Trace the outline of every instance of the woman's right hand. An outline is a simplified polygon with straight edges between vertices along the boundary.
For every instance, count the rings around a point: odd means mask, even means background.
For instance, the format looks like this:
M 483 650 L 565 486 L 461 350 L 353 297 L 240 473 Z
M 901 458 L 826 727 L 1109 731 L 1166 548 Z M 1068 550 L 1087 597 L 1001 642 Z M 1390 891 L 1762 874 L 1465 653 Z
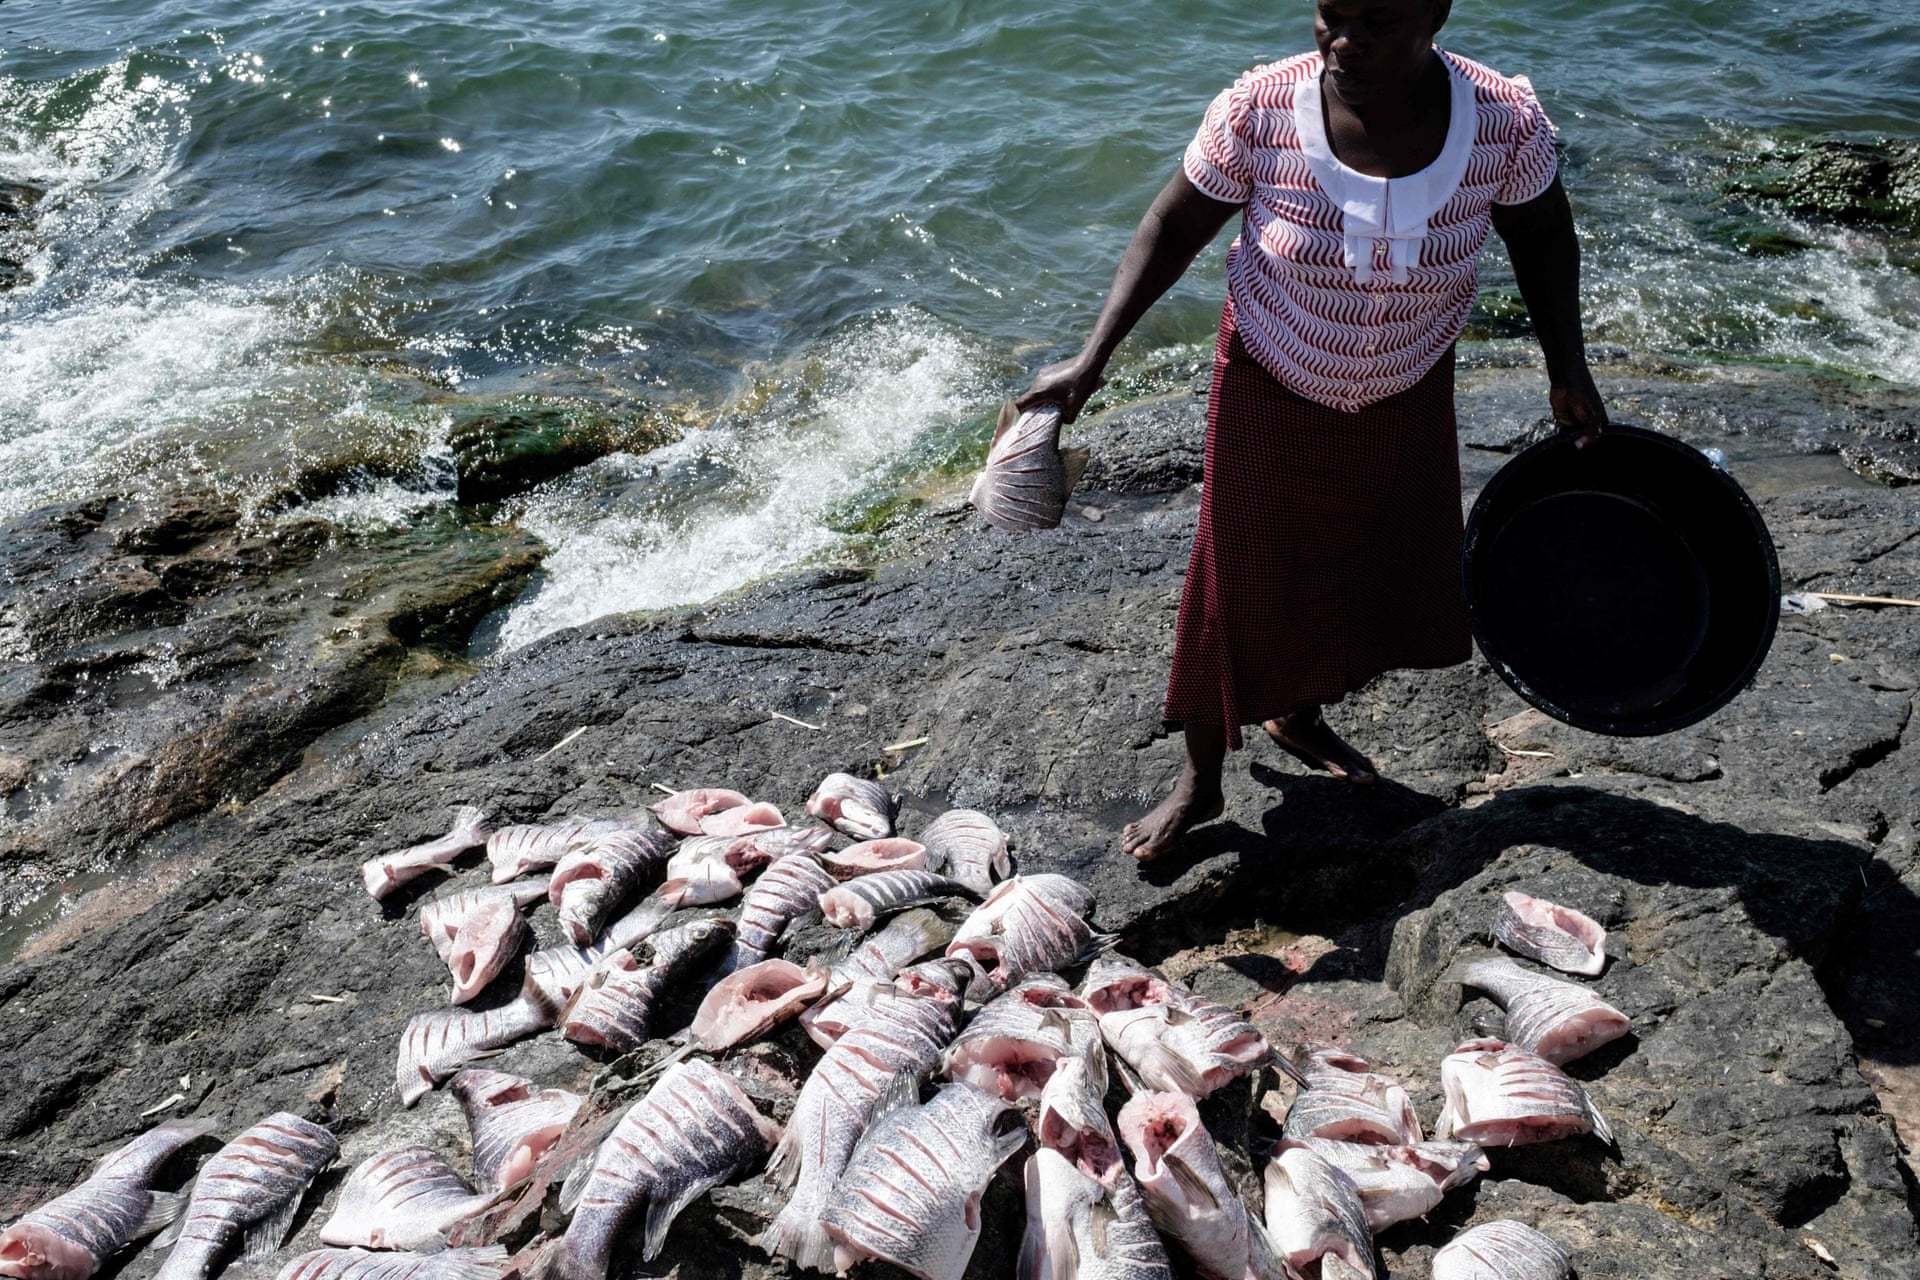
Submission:
M 1014 399 L 1015 410 L 1025 412 L 1040 404 L 1050 403 L 1061 406 L 1063 422 L 1069 423 L 1075 420 L 1086 402 L 1104 383 L 1102 364 L 1083 354 L 1045 367 L 1039 370 L 1027 391 Z

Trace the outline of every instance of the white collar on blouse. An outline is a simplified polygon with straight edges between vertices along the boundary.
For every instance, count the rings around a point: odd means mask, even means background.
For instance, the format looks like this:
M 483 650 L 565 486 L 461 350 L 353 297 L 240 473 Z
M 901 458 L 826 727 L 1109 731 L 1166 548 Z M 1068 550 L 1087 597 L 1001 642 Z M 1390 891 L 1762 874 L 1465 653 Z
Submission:
M 1435 47 L 1448 71 L 1451 91 L 1451 110 L 1447 135 L 1440 153 L 1430 165 L 1412 174 L 1389 179 L 1363 174 L 1338 161 L 1326 137 L 1321 98 L 1321 73 L 1296 84 L 1293 101 L 1293 120 L 1300 146 L 1319 186 L 1342 211 L 1345 260 L 1358 284 L 1372 281 L 1374 248 L 1378 242 L 1386 242 L 1392 283 L 1406 284 L 1410 269 L 1419 265 L 1420 245 L 1428 231 L 1428 220 L 1455 194 L 1465 174 L 1475 138 L 1477 124 L 1473 86 L 1450 57 Z

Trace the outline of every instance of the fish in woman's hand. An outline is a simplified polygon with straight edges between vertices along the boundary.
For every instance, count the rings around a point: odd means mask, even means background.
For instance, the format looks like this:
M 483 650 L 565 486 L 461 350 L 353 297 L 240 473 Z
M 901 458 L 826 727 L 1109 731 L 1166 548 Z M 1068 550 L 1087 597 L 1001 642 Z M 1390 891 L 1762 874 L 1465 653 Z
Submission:
M 1342 1170 L 1310 1149 L 1295 1145 L 1279 1152 L 1264 1171 L 1264 1221 L 1269 1240 L 1290 1268 L 1307 1275 L 1326 1274 L 1324 1259 L 1336 1255 L 1354 1274 L 1372 1280 L 1376 1274 L 1372 1236 L 1359 1187 Z
M 953 927 L 930 908 L 914 908 L 895 917 L 867 937 L 828 970 L 825 996 L 800 1016 L 801 1026 L 822 1049 L 830 1047 L 846 1029 L 851 1003 L 871 998 L 872 986 L 889 983 L 909 964 L 944 947 L 953 935 Z
M 970 1021 L 944 1056 L 944 1072 L 950 1079 L 969 1083 L 1012 1102 L 1039 1097 L 1059 1064 L 1070 1057 L 1091 1060 L 1103 1085 L 1106 1078 L 1106 1064 L 1097 1020 L 1088 1005 L 1054 974 L 1031 976 L 988 1003 Z
M 577 839 L 560 860 L 549 882 L 549 898 L 559 910 L 560 921 L 571 939 L 581 947 L 591 943 L 610 914 L 637 891 L 643 882 L 665 863 L 673 849 L 667 838 L 657 832 L 622 829 Z
M 952 897 L 972 897 L 972 891 L 958 881 L 930 872 L 915 870 L 893 870 L 855 877 L 819 895 L 818 907 L 828 923 L 838 928 L 866 930 L 880 917 L 909 908 Z
M 860 841 L 840 851 L 822 854 L 821 861 L 838 879 L 844 880 L 885 871 L 908 870 L 940 871 L 940 866 L 930 860 L 928 845 L 896 836 L 880 839 Z
M 492 885 L 440 895 L 422 904 L 419 916 L 420 929 L 446 964 L 453 981 L 451 1003 L 464 1004 L 478 995 L 519 951 L 530 933 L 522 910 L 547 897 L 546 881 L 531 880 L 509 884 Z
M 1490 1168 L 1483 1148 L 1467 1142 L 1429 1141 L 1406 1145 L 1387 1145 L 1316 1138 L 1282 1138 L 1280 1149 L 1303 1148 L 1325 1159 L 1350 1178 L 1358 1190 L 1369 1227 L 1376 1232 L 1402 1221 L 1423 1218 L 1441 1203 L 1447 1191 L 1471 1181 Z
M 694 1059 L 674 1064 L 620 1121 L 599 1146 L 565 1234 L 543 1256 L 534 1273 L 543 1280 L 605 1280 L 626 1224 L 645 1207 L 640 1260 L 649 1262 L 660 1253 L 673 1220 L 697 1197 L 762 1160 L 780 1135 L 778 1127 L 764 1117 L 732 1078 L 705 1061 Z
M 820 895 L 835 887 L 834 877 L 809 853 L 791 853 L 777 859 L 746 893 L 739 910 L 734 948 L 729 964 L 736 968 L 758 962 L 771 952 L 790 923 L 818 912 Z
M 1286 1138 L 1322 1138 L 1399 1145 L 1418 1143 L 1426 1137 L 1405 1089 L 1390 1078 L 1376 1072 L 1365 1057 L 1343 1050 L 1325 1047 L 1310 1054 L 1305 1068 L 1306 1082 L 1291 1105 L 1283 1125 Z
M 1495 915 L 1491 930 L 1495 939 L 1518 954 L 1561 971 L 1584 976 L 1598 976 L 1605 967 L 1607 931 L 1593 919 L 1573 909 L 1516 891 L 1507 891 Z
M 1569 1280 L 1572 1274 L 1570 1255 L 1566 1249 L 1539 1231 L 1512 1220 L 1496 1220 L 1471 1228 L 1437 1250 L 1432 1261 L 1432 1280 Z
M 828 975 L 818 968 L 804 968 L 776 957 L 734 971 L 713 986 L 703 1000 L 690 1027 L 693 1043 L 709 1053 L 720 1053 L 765 1034 L 775 1026 L 799 1014 L 827 991 Z
M 855 1264 L 870 1259 L 884 1260 L 923 1280 L 961 1280 L 977 1244 L 981 1227 L 981 1202 L 986 1186 L 1002 1163 L 1026 1145 L 1026 1128 L 1018 1110 L 999 1097 L 965 1083 L 950 1083 L 924 1105 L 903 1105 L 874 1121 L 854 1151 L 821 1222 L 832 1242 L 834 1270 L 843 1275 Z
M 363 884 L 370 895 L 378 901 L 403 885 L 433 870 L 446 868 L 462 853 L 485 844 L 491 834 L 485 812 L 476 806 L 465 805 L 455 808 L 453 825 L 446 834 L 433 840 L 369 860 L 362 865 Z
M 1000 882 L 958 929 L 946 952 L 949 957 L 966 960 L 977 975 L 970 994 L 978 999 L 1005 990 L 1031 974 L 1058 970 L 1092 954 L 1111 940 L 1094 932 L 1085 918 L 1093 907 L 1093 893 L 1076 881 L 1058 874 L 1017 875 Z
M 882 783 L 837 772 L 829 775 L 818 785 L 806 805 L 808 813 L 825 821 L 835 829 L 857 840 L 871 840 L 892 836 L 894 829 L 895 799 Z
M 962 967 L 940 959 L 904 970 L 890 986 L 890 997 L 856 1005 L 858 1016 L 819 1061 L 802 1086 L 785 1133 L 770 1162 L 769 1174 L 789 1195 L 788 1202 L 760 1238 L 761 1248 L 819 1271 L 831 1266 L 833 1251 L 820 1219 L 861 1135 L 890 1098 L 911 1087 L 934 1068 L 955 1030 L 965 975 Z
M 187 1203 L 186 1194 L 157 1191 L 151 1185 L 163 1165 L 182 1147 L 214 1131 L 206 1121 L 171 1121 L 155 1126 L 102 1159 L 83 1182 L 22 1216 L 0 1233 L 0 1276 L 21 1280 L 86 1280 L 114 1253 L 136 1240 L 161 1230 L 177 1218 Z
M 733 939 L 734 923 L 725 917 L 710 917 L 662 930 L 634 948 L 617 951 L 600 963 L 574 996 L 560 1023 L 564 1037 L 573 1042 L 624 1052 L 637 1048 L 650 1037 L 654 1014 L 664 991 L 701 965 Z
M 554 1025 L 554 1012 L 542 999 L 523 988 L 522 994 L 506 1004 L 484 1010 L 455 1007 L 432 1010 L 414 1015 L 403 1030 L 397 1055 L 396 1087 L 403 1106 L 410 1107 L 467 1063 L 480 1059 Z M 528 958 L 530 966 L 540 952 Z
M 251 1126 L 214 1154 L 200 1169 L 186 1211 L 156 1241 L 156 1247 L 172 1243 L 171 1252 L 156 1273 L 156 1280 L 202 1280 L 216 1272 L 229 1246 L 240 1236 L 245 1259 L 261 1259 L 278 1250 L 290 1232 L 299 1204 L 315 1177 L 338 1157 L 338 1142 L 329 1130 L 290 1113 L 276 1113 Z
M 1059 1064 L 1043 1089 L 1035 1131 L 1040 1145 L 1025 1170 L 1027 1222 L 1016 1274 L 1019 1280 L 1171 1280 L 1171 1265 L 1138 1186 L 1125 1168 L 1104 1105 L 1105 1084 L 1086 1059 L 1069 1058 Z
M 539 1088 L 524 1078 L 496 1071 L 468 1067 L 455 1074 L 447 1083 L 448 1092 L 460 1103 L 470 1130 L 475 1176 L 494 1191 L 507 1191 L 529 1178 L 538 1162 L 566 1131 L 584 1101 L 579 1095 L 556 1088 Z
M 1182 1091 L 1202 1099 L 1227 1082 L 1272 1061 L 1291 1069 L 1245 1017 L 1125 958 L 1106 955 L 1091 963 L 1081 993 L 1098 1017 L 1099 1029 L 1109 1048 L 1126 1063 L 1150 1089 Z
M 344 1183 L 332 1214 L 318 1234 L 322 1244 L 400 1250 L 431 1250 L 445 1247 L 447 1231 L 487 1206 L 492 1196 L 475 1192 L 441 1155 L 426 1146 L 411 1145 L 375 1154 L 357 1165 Z
M 1286 1274 L 1260 1226 L 1248 1212 L 1221 1169 L 1213 1140 L 1202 1123 L 1194 1099 L 1186 1093 L 1148 1091 L 1135 1094 L 1118 1114 L 1118 1132 L 1134 1156 L 1134 1169 L 1153 1223 L 1191 1257 L 1201 1275 L 1220 1280 L 1277 1280 Z
M 1609 1126 L 1579 1082 L 1545 1059 L 1500 1040 L 1488 1038 L 1464 1042 L 1441 1063 L 1441 1074 L 1445 1100 L 1434 1131 L 1437 1138 L 1453 1138 L 1487 1147 L 1521 1145 L 1592 1133 L 1607 1143 L 1614 1141 Z
M 1531 970 L 1504 956 L 1490 954 L 1465 964 L 1459 970 L 1463 983 L 1486 992 L 1506 1010 L 1505 1040 L 1556 1065 L 1565 1065 L 1629 1033 L 1632 1024 L 1626 1016 L 1585 987 Z
M 700 835 L 702 818 L 751 803 L 750 799 L 741 793 L 723 788 L 697 788 L 674 792 L 663 800 L 650 806 L 650 810 L 667 829 L 684 836 Z
M 994 882 L 1011 874 L 1009 838 L 989 816 L 976 810 L 956 809 L 941 814 L 920 833 L 918 839 L 929 851 L 931 866 L 966 884 L 983 898 L 991 892 Z
M 496 1280 L 506 1272 L 510 1255 L 504 1246 L 496 1245 L 486 1247 L 449 1249 L 430 1253 L 375 1252 L 359 1248 L 325 1248 L 313 1250 L 298 1256 L 279 1272 L 275 1280 Z
M 588 819 L 562 819 L 550 824 L 517 824 L 499 828 L 487 838 L 486 851 L 493 883 L 505 883 L 533 872 L 554 867 L 575 842 L 636 825 L 633 820 L 617 818 L 592 818 Z
M 1009 411 L 1002 411 L 1001 427 L 989 451 L 987 463 L 970 490 L 969 501 L 990 525 L 1013 532 L 1029 532 L 1058 527 L 1064 514 L 1067 499 L 1086 463 L 1085 450 L 1061 450 L 1059 440 L 1063 416 L 1058 405 L 1041 404 L 1006 423 Z

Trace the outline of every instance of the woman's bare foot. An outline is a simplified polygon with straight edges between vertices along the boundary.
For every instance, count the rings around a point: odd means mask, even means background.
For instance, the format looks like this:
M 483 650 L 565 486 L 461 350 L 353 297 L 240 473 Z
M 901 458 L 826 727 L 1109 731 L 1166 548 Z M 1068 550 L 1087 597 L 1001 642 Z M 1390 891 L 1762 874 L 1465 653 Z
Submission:
M 1263 727 L 1273 741 L 1309 767 L 1358 784 L 1369 784 L 1378 780 L 1378 772 L 1370 760 L 1335 734 L 1325 721 L 1317 707 L 1293 712 L 1282 718 L 1266 721 Z
M 1141 862 L 1150 862 L 1174 847 L 1185 833 L 1193 827 L 1219 818 L 1224 810 L 1224 800 L 1217 772 L 1209 779 L 1203 779 L 1190 767 L 1183 771 L 1171 794 L 1150 812 L 1123 829 L 1123 849 Z

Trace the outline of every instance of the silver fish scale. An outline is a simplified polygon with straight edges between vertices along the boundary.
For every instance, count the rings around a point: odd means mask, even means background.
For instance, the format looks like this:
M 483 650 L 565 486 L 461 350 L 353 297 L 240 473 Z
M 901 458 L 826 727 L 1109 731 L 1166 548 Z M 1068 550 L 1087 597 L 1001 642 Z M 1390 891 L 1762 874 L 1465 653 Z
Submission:
M 552 824 L 517 824 L 500 828 L 487 838 L 486 852 L 495 882 L 503 882 L 530 871 L 555 865 L 578 838 L 618 830 L 624 823 L 613 819 L 574 819 Z
M 568 1280 L 602 1280 L 623 1223 L 644 1203 L 648 1211 L 642 1258 L 649 1261 L 658 1254 L 673 1218 L 694 1198 L 765 1156 L 774 1129 L 733 1081 L 706 1062 L 696 1059 L 677 1064 L 666 1072 L 642 1100 L 627 1112 L 598 1148 L 580 1201 L 560 1245 L 559 1275 Z
M 1507 1011 L 1505 1040 L 1529 1052 L 1540 1053 L 1556 1064 L 1566 1059 L 1542 1048 L 1559 1033 L 1569 1029 L 1576 1020 L 1594 1018 L 1618 1024 L 1613 1033 L 1582 1047 L 1582 1052 L 1625 1033 L 1628 1023 L 1626 1016 L 1585 987 L 1526 969 L 1503 956 L 1484 960 L 1466 966 L 1464 980 L 1494 997 Z
M 457 1073 L 447 1084 L 449 1092 L 461 1103 L 471 1135 L 475 1176 L 498 1191 L 507 1189 L 500 1175 L 518 1147 L 528 1139 L 547 1132 L 556 1136 L 570 1124 L 584 1100 L 578 1095 L 556 1088 L 536 1089 L 530 1081 L 503 1073 L 470 1069 Z
M 950 875 L 983 896 L 990 893 L 996 878 L 1004 878 L 1010 871 L 1008 838 L 991 817 L 977 810 L 957 809 L 942 813 L 919 834 L 919 840 L 938 855 Z
M 1523 1224 L 1509 1220 L 1498 1220 L 1475 1226 L 1436 1251 L 1432 1264 L 1433 1280 L 1564 1280 L 1571 1275 L 1571 1259 L 1568 1251 L 1551 1238 Z
M 1094 933 L 1083 917 L 1092 905 L 1092 893 L 1065 876 L 1048 874 L 1013 877 L 998 884 L 992 894 L 961 926 L 948 949 L 948 955 L 970 960 L 983 976 L 983 982 L 991 989 L 1004 990 L 1030 974 L 1058 969 L 1082 955 L 1093 943 Z
M 829 969 L 829 992 L 858 980 L 885 981 L 892 978 L 906 965 L 943 946 L 950 940 L 952 928 L 934 912 L 924 909 L 913 909 L 896 916 L 883 927 L 865 939 L 850 953 Z
M 832 773 L 821 782 L 807 802 L 807 813 L 825 820 L 836 829 L 857 839 L 872 839 L 890 836 L 893 832 L 893 797 L 884 785 L 875 780 L 858 778 L 845 773 Z
M 1265 1225 L 1273 1243 L 1292 1266 L 1301 1267 L 1329 1253 L 1337 1253 L 1363 1276 L 1374 1276 L 1372 1233 L 1359 1190 L 1351 1179 L 1323 1156 L 1301 1145 L 1284 1150 L 1268 1165 L 1264 1178 L 1266 1196 Z
M 338 1142 L 327 1129 L 285 1112 L 273 1114 L 242 1132 L 207 1161 L 199 1172 L 176 1244 L 156 1274 L 159 1280 L 202 1280 L 226 1246 L 248 1225 L 272 1221 L 298 1203 L 315 1176 L 338 1156 Z
M 636 1048 L 648 1038 L 653 1012 L 661 992 L 715 948 L 732 938 L 731 920 L 710 918 L 654 935 L 645 945 L 646 961 L 630 951 L 611 955 L 579 992 L 562 1028 L 567 1039 L 577 1042 L 594 1043 L 621 1051 Z
M 433 869 L 445 867 L 466 850 L 483 845 L 489 837 L 485 812 L 475 806 L 464 805 L 455 808 L 453 825 L 445 835 L 394 853 L 381 855 L 362 864 L 363 884 L 371 896 L 379 900 L 402 885 Z
M 1462 1045 L 1442 1063 L 1442 1079 L 1447 1098 L 1435 1136 L 1444 1138 L 1459 1135 L 1463 1140 L 1485 1142 L 1480 1136 L 1463 1132 L 1463 1127 L 1479 1129 L 1486 1125 L 1554 1121 L 1575 1129 L 1585 1126 L 1607 1143 L 1613 1140 L 1610 1127 L 1581 1084 L 1553 1064 L 1535 1054 L 1496 1040 L 1481 1040 Z M 1467 1115 L 1454 1103 L 1457 1095 L 1463 1103 L 1474 1091 L 1479 1083 L 1481 1100 L 1492 1099 L 1494 1106 L 1473 1108 L 1480 1114 Z M 1475 1073 L 1483 1078 L 1474 1081 L 1467 1073 Z
M 817 912 L 819 896 L 833 888 L 837 882 L 810 854 L 794 853 L 777 859 L 747 891 L 738 914 L 735 964 L 752 963 L 767 956 L 791 921 Z
M 427 1011 L 413 1016 L 404 1029 L 397 1057 L 396 1086 L 404 1106 L 410 1106 L 469 1061 L 546 1029 L 551 1024 L 552 1012 L 525 995 L 494 1009 L 474 1010 L 458 1007 Z
M 478 1248 L 459 1248 L 424 1254 L 373 1252 L 358 1248 L 326 1248 L 310 1251 L 297 1257 L 279 1272 L 275 1280 L 496 1280 L 507 1269 L 508 1253 L 504 1246 L 497 1245 Z
M 827 1050 L 801 1088 L 793 1112 L 769 1169 L 781 1186 L 793 1189 L 789 1202 L 763 1236 L 763 1247 L 809 1266 L 822 1267 L 831 1255 L 818 1220 L 859 1138 L 890 1089 L 933 1070 L 954 1033 L 960 998 L 956 974 L 936 962 L 908 972 L 925 974 L 929 985 L 897 984 L 900 994 L 865 1007 L 841 1037 Z
M 491 1197 L 476 1194 L 438 1152 L 424 1146 L 412 1145 L 376 1154 L 357 1165 L 344 1184 L 332 1215 L 320 1232 L 320 1240 L 327 1245 L 404 1249 L 422 1249 L 444 1244 L 443 1232 L 486 1205 Z
M 836 904 L 855 902 L 862 904 L 876 916 L 953 896 L 968 896 L 969 892 L 964 885 L 943 875 L 920 870 L 893 870 L 859 876 L 821 894 L 818 901 L 831 920 Z
M 927 1280 L 960 1280 L 973 1253 L 979 1234 L 978 1199 L 1000 1164 L 1025 1144 L 1025 1131 L 1016 1109 L 998 1097 L 964 1083 L 952 1083 L 924 1105 L 897 1109 L 878 1120 L 861 1140 L 826 1210 L 822 1225 L 842 1249 L 889 1261 Z
M 1091 1040 L 1097 1043 L 1098 1029 L 1092 1013 L 1063 980 L 1049 973 L 1028 978 L 987 1003 L 973 1017 L 945 1055 L 949 1072 L 982 1042 L 1001 1038 L 1031 1044 L 1057 1058 L 1084 1051 Z
M 1041 405 L 1020 415 L 992 445 L 986 465 L 970 490 L 969 501 L 990 525 L 1019 533 L 1054 528 L 1060 524 L 1069 492 L 1069 477 L 1058 445 L 1063 414 L 1056 405 Z
M 1307 1070 L 1307 1084 L 1294 1099 L 1283 1126 L 1283 1136 L 1296 1139 L 1363 1134 L 1370 1140 L 1394 1143 L 1417 1141 L 1424 1137 L 1403 1089 L 1389 1078 L 1372 1072 L 1365 1061 L 1345 1054 L 1314 1053 Z
M 667 861 L 672 850 L 669 841 L 660 833 L 625 828 L 575 839 L 560 860 L 550 882 L 550 899 L 558 906 L 561 919 L 575 941 L 584 944 L 592 939 L 607 915 Z M 581 875 L 587 869 L 596 871 L 598 875 Z
M 1491 931 L 1494 939 L 1522 956 L 1537 960 L 1563 972 L 1596 976 L 1605 965 L 1604 932 L 1597 922 L 1579 912 L 1531 896 L 1510 891 L 1504 894 L 1494 916 Z M 1600 932 L 1602 945 L 1596 949 L 1584 939 L 1552 922 L 1538 923 L 1527 920 L 1513 904 L 1516 897 L 1536 904 L 1549 913 L 1564 912 Z
M 157 1125 L 101 1160 L 89 1177 L 77 1186 L 25 1214 L 0 1233 L 0 1243 L 14 1232 L 32 1228 L 48 1231 L 92 1255 L 97 1266 L 135 1237 L 154 1202 L 151 1181 L 161 1166 L 182 1147 L 212 1130 L 204 1122 L 180 1121 Z

